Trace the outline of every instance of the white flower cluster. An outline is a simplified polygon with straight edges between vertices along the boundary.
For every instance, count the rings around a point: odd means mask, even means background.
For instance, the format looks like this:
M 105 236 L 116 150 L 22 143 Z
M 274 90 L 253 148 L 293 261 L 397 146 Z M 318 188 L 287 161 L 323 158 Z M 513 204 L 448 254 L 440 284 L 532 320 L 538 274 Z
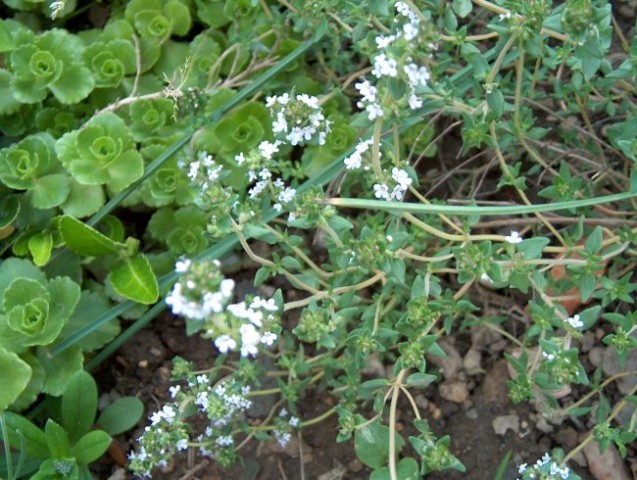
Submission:
M 386 183 L 378 183 L 373 185 L 374 194 L 376 198 L 389 201 L 396 200 L 401 201 L 404 197 L 404 195 L 413 181 L 405 170 L 394 167 L 392 169 L 391 178 L 393 181 L 393 187 L 391 187 Z
M 286 93 L 279 96 L 271 96 L 266 98 L 266 104 L 275 120 L 272 126 L 274 134 L 284 135 L 285 139 L 293 146 L 300 145 L 310 141 L 316 136 L 319 145 L 325 145 L 326 134 L 330 132 L 330 121 L 325 118 L 320 108 L 318 98 L 305 94 L 299 94 L 293 97 Z
M 192 261 L 187 259 L 176 262 L 175 270 L 183 275 L 182 279 L 174 284 L 172 291 L 166 296 L 166 303 L 171 306 L 172 312 L 176 315 L 180 315 L 193 320 L 203 320 L 214 314 L 222 312 L 226 303 L 232 296 L 235 284 L 234 280 L 217 278 L 218 272 L 195 272 L 191 275 L 187 275 L 192 269 Z M 218 287 L 213 291 L 207 289 L 206 280 L 210 281 L 210 286 Z M 216 260 L 212 264 L 218 268 L 221 264 Z
M 373 142 L 372 138 L 361 142 L 355 147 L 354 153 L 348 157 L 344 159 L 345 168 L 349 170 L 356 170 L 360 169 L 363 165 L 363 156 L 369 149 Z M 363 169 L 368 170 L 369 166 L 365 165 Z
M 187 167 L 187 176 L 192 182 L 200 186 L 201 190 L 204 191 L 208 189 L 210 185 L 218 180 L 223 169 L 223 166 L 216 164 L 212 156 L 205 152 L 201 152 L 199 160 L 192 161 Z M 182 160 L 178 164 L 181 168 L 185 168 L 186 166 Z
M 283 408 L 279 413 L 279 417 L 276 421 L 277 425 L 277 428 L 273 430 L 274 436 L 280 448 L 284 448 L 288 444 L 292 437 L 291 432 L 291 428 L 297 428 L 300 424 L 300 419 L 292 415 L 286 423 L 284 420 L 288 415 L 287 410 Z
M 187 450 L 189 439 L 185 426 L 179 418 L 177 404 L 167 404 L 149 417 L 151 424 L 146 426 L 142 435 L 136 439 L 140 446 L 138 451 L 129 453 L 130 468 L 138 475 L 149 477 L 152 468 L 166 466 L 169 459 L 177 452 Z
M 402 67 L 402 75 L 398 60 L 392 57 L 392 53 L 383 51 L 390 45 L 402 38 L 409 42 L 417 38 L 420 32 L 419 26 L 420 19 L 405 2 L 397 2 L 395 6 L 399 15 L 393 20 L 397 25 L 395 33 L 377 36 L 375 40 L 377 47 L 381 52 L 373 57 L 371 74 L 379 81 L 384 77 L 392 78 L 403 77 L 409 87 L 408 105 L 413 111 L 422 107 L 423 102 L 416 92 L 417 86 L 427 86 L 431 74 L 427 68 L 414 62 L 412 58 L 408 57 L 406 62 Z M 357 103 L 358 107 L 365 110 L 370 121 L 383 117 L 384 113 L 378 97 L 378 88 L 365 78 L 355 84 L 361 98 Z
M 227 307 L 227 312 L 240 322 L 239 332 L 240 338 L 240 353 L 244 357 L 257 355 L 259 345 L 272 346 L 278 338 L 276 334 L 264 328 L 264 323 L 271 324 L 276 320 L 274 314 L 278 309 L 273 299 L 265 300 L 256 295 L 248 306 L 245 301 L 236 304 L 232 304 Z M 234 351 L 237 347 L 237 341 L 230 335 L 224 334 L 216 338 L 214 343 L 221 353 L 226 353 L 229 351 Z
M 572 473 L 568 467 L 560 465 L 552 460 L 549 454 L 545 453 L 541 459 L 531 466 L 524 464 L 520 465 L 518 469 L 518 474 L 523 476 L 518 478 L 518 480 L 567 480 L 573 478 L 580 478 L 576 476 L 572 476 Z
M 211 422 L 211 430 L 206 432 L 208 436 L 216 436 L 223 433 L 217 431 L 227 426 L 237 417 L 251 407 L 252 403 L 247 397 L 250 392 L 250 387 L 241 385 L 234 379 L 227 380 L 214 386 L 209 383 L 208 377 L 202 376 L 197 377 L 197 383 L 188 383 L 195 394 L 194 403 L 199 409 L 203 413 L 208 417 Z M 204 377 L 202 380 L 200 383 L 200 377 Z
M 268 167 L 272 162 L 274 154 L 278 152 L 280 147 L 284 142 L 277 140 L 275 142 L 263 141 L 259 144 L 258 149 L 247 157 L 242 152 L 234 157 L 238 165 L 248 164 L 249 168 L 248 173 L 248 178 L 250 182 L 255 182 L 248 192 L 250 198 L 256 200 L 266 191 L 271 192 L 276 200 L 273 206 L 277 211 L 282 211 L 284 206 L 293 201 L 296 197 L 296 189 L 285 185 L 284 181 L 280 178 L 273 180 L 273 174 Z

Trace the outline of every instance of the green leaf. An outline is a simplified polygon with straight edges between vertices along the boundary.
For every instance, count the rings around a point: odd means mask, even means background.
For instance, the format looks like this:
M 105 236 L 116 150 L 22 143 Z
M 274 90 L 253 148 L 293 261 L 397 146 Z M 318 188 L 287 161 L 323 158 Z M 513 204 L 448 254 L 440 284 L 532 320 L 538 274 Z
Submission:
M 396 467 L 396 478 L 403 480 L 420 480 L 418 463 L 415 459 L 408 457 L 400 460 Z M 370 480 L 391 480 L 389 469 L 387 466 L 373 471 L 370 477 Z
M 20 201 L 16 195 L 10 195 L 4 197 L 0 202 L 0 231 L 13 223 L 17 217 L 20 209 Z
M 452 7 L 453 11 L 461 18 L 464 18 L 470 14 L 473 6 L 471 0 L 453 0 Z
M 0 299 L 1 299 L 9 285 L 17 278 L 27 278 L 35 280 L 39 282 L 45 282 L 46 278 L 42 272 L 29 260 L 25 259 L 14 258 L 9 258 L 0 263 Z
M 63 427 L 50 418 L 45 425 L 45 436 L 46 442 L 52 457 L 55 459 L 61 459 L 71 457 L 71 452 L 68 437 Z
M 498 466 L 493 480 L 502 480 L 504 477 L 506 470 L 511 458 L 512 452 L 508 451 Z
M 73 104 L 78 103 L 89 95 L 95 86 L 95 80 L 90 70 L 85 67 L 77 65 L 65 65 L 58 80 L 50 84 L 49 88 L 57 100 L 63 104 Z
M 100 415 L 96 423 L 105 431 L 111 435 L 116 435 L 124 432 L 136 426 L 143 414 L 144 410 L 144 405 L 137 397 L 123 397 L 118 399 L 106 408 Z
M 601 226 L 597 226 L 589 236 L 585 244 L 585 252 L 592 254 L 596 253 L 600 251 L 602 247 L 603 234 Z
M 159 294 L 159 290 L 156 277 L 146 257 L 141 254 L 131 259 L 128 259 L 113 270 L 108 277 L 113 287 L 117 293 L 125 298 L 144 304 L 150 304 L 157 301 Z
M 114 241 L 104 235 L 93 228 L 74 218 L 68 215 L 63 215 L 60 219 L 58 224 L 61 235 L 68 248 L 81 255 L 90 256 L 95 256 L 106 255 L 116 253 L 124 249 L 125 245 Z
M 60 206 L 64 213 L 73 217 L 82 218 L 93 214 L 99 210 L 105 203 L 105 194 L 102 186 L 98 185 L 83 185 L 72 180 L 70 187 L 70 192 L 66 199 Z
M 364 426 L 356 430 L 355 437 L 355 448 L 356 454 L 359 460 L 366 465 L 375 469 L 386 465 L 388 460 L 389 440 L 390 429 L 377 420 L 369 424 Z M 401 450 L 404 445 L 404 441 L 400 435 L 396 432 L 396 440 L 395 444 L 397 452 Z
M 550 242 L 549 238 L 541 237 L 535 237 L 526 239 L 519 243 L 516 248 L 519 252 L 523 253 L 526 260 L 530 260 L 537 259 L 541 258 L 543 250 Z
M 420 372 L 410 374 L 407 380 L 407 386 L 415 388 L 425 388 L 432 383 L 437 379 L 437 375 L 428 374 Z
M 58 396 L 62 394 L 67 384 L 74 373 L 82 369 L 83 363 L 83 358 L 81 346 L 75 345 L 53 356 L 46 347 L 38 347 L 36 350 L 36 356 L 42 365 L 46 373 L 44 385 L 42 391 L 54 396 Z
M 0 20 L 0 52 L 8 52 L 14 49 L 16 45 L 14 40 L 8 27 L 4 20 Z
M 61 173 L 48 175 L 35 180 L 35 185 L 31 190 L 32 195 L 31 200 L 34 207 L 41 209 L 48 209 L 58 206 L 64 202 L 70 193 L 69 178 L 66 174 Z
M 59 337 L 62 339 L 67 338 L 87 326 L 110 310 L 111 306 L 106 296 L 98 292 L 92 292 L 84 290 L 81 293 L 80 299 L 72 315 L 65 325 Z M 89 352 L 98 349 L 115 338 L 120 331 L 118 320 L 114 319 L 105 323 L 91 333 L 82 338 L 81 347 L 84 352 Z
M 53 240 L 50 232 L 40 232 L 30 237 L 28 241 L 28 246 L 34 262 L 38 267 L 44 266 L 49 261 L 53 245 Z
M 88 433 L 78 440 L 71 450 L 74 457 L 80 465 L 86 465 L 100 458 L 107 450 L 112 440 L 110 436 L 106 432 L 99 430 Z
M 0 115 L 6 115 L 13 114 L 19 111 L 22 104 L 14 96 L 10 87 L 11 73 L 4 69 L 0 69 Z
M 26 387 L 31 377 L 32 371 L 28 364 L 19 358 L 17 354 L 10 352 L 3 348 L 0 348 L 0 385 L 0 410 L 5 410 L 17 399 L 20 394 Z
M 385 0 L 370 0 L 368 3 L 370 12 L 376 16 L 385 17 L 389 15 L 388 2 Z
M 71 442 L 73 442 L 89 431 L 94 423 L 97 410 L 98 397 L 96 384 L 91 375 L 84 370 L 80 370 L 71 377 L 63 393 L 61 404 L 61 420 Z
M 19 414 L 8 411 L 4 413 L 5 421 L 8 429 L 9 437 L 11 446 L 17 449 L 24 445 L 24 453 L 30 456 L 40 459 L 49 458 L 50 454 L 46 441 L 45 433 L 29 420 Z

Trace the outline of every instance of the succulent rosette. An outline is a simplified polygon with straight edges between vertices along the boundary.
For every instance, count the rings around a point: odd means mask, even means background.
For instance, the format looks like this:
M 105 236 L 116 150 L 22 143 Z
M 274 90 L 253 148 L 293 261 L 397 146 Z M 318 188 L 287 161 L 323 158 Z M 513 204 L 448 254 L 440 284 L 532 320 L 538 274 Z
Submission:
M 12 74 L 10 81 L 11 91 L 13 95 L 19 102 L 29 104 L 44 101 L 50 91 L 60 103 L 67 104 L 77 103 L 88 96 L 95 86 L 95 82 L 90 70 L 83 65 L 81 55 L 84 47 L 80 39 L 63 30 L 53 29 L 38 36 L 31 42 L 20 46 L 11 52 L 9 63 Z
M 56 149 L 60 160 L 78 183 L 88 185 L 106 185 L 114 192 L 120 191 L 142 176 L 144 167 L 143 160 L 136 147 L 129 129 L 121 118 L 114 114 L 108 112 L 99 115 L 90 120 L 82 129 L 67 133 L 56 142 Z

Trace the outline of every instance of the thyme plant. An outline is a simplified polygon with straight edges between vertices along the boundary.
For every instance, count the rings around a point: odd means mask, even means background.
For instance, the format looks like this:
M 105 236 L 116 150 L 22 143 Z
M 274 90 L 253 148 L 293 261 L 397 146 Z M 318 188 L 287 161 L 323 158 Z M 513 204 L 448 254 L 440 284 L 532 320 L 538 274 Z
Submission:
M 447 435 L 436 436 L 413 396 L 442 380 L 431 358 L 446 356 L 440 339 L 481 326 L 506 337 L 511 401 L 533 403 L 543 416 L 577 416 L 592 429 L 572 452 L 553 451 L 518 467 L 519 478 L 579 479 L 567 462 L 588 443 L 615 444 L 621 454 L 637 436 L 635 413 L 627 424 L 615 422 L 625 403 L 635 403 L 637 386 L 611 405 L 608 388 L 629 370 L 609 377 L 586 362 L 579 346 L 595 330 L 623 363 L 637 344 L 633 305 L 636 229 L 633 213 L 637 196 L 635 94 L 637 40 L 626 38 L 607 0 L 528 1 L 426 0 L 352 2 L 284 0 L 136 0 L 110 3 L 102 20 L 84 29 L 96 11 L 68 2 L 3 1 L 7 16 L 0 23 L 0 243 L 0 385 L 0 413 L 5 450 L 4 473 L 8 478 L 91 478 L 87 464 L 102 453 L 109 440 L 102 435 L 97 455 L 55 450 L 50 460 L 37 455 L 20 428 L 22 415 L 43 394 L 70 399 L 81 369 L 94 367 L 167 307 L 187 321 L 187 333 L 209 339 L 219 353 L 202 372 L 180 357 L 174 360 L 171 400 L 153 413 L 129 459 L 132 472 L 146 477 L 176 454 L 192 448 L 225 467 L 235 463 L 250 440 L 286 442 L 303 429 L 334 416 L 340 426 L 334 442 L 353 442 L 358 459 L 371 470 L 371 479 L 413 480 L 444 469 L 466 470 Z M 508 319 L 483 312 L 479 296 L 484 290 L 513 293 L 526 304 Z M 247 256 L 254 292 L 241 295 L 230 270 L 234 249 Z M 246 411 L 265 393 L 278 396 L 268 414 L 256 425 L 246 420 Z M 333 406 L 312 417 L 303 406 L 309 391 L 333 397 Z M 148 220 L 141 232 L 127 223 L 126 211 L 142 212 Z M 409 407 L 407 433 L 397 431 L 398 403 Z M 366 367 L 372 358 L 388 368 L 388 376 L 375 378 Z M 196 416 L 207 420 L 201 432 L 189 425 Z M 573 384 L 580 397 L 560 397 Z M 263 386 L 268 377 L 276 378 L 276 388 Z M 121 334 L 121 320 L 135 322 Z M 19 472 L 26 458 L 32 471 Z

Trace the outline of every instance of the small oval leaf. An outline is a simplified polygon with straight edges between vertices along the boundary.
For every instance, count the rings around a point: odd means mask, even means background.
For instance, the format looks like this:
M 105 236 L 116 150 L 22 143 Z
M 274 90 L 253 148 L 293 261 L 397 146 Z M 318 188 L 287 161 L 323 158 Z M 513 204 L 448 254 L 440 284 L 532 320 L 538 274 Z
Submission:
M 67 247 L 79 255 L 92 256 L 106 255 L 116 253 L 126 247 L 122 244 L 114 241 L 93 228 L 78 220 L 68 215 L 63 215 L 59 221 L 59 229 L 62 237 Z
M 134 427 L 139 421 L 143 415 L 144 407 L 143 403 L 137 397 L 124 397 L 117 400 L 110 405 L 102 412 L 97 421 L 97 424 L 110 435 L 116 435 L 124 432 Z
M 72 453 L 79 465 L 86 465 L 100 458 L 107 450 L 112 440 L 110 436 L 106 432 L 99 430 L 95 431 L 91 431 L 78 440 L 78 441 L 72 448 Z
M 156 302 L 159 296 L 159 290 L 156 277 L 147 259 L 143 255 L 139 255 L 125 261 L 113 270 L 109 276 L 110 282 L 117 293 L 123 297 L 144 304 L 150 304 Z

